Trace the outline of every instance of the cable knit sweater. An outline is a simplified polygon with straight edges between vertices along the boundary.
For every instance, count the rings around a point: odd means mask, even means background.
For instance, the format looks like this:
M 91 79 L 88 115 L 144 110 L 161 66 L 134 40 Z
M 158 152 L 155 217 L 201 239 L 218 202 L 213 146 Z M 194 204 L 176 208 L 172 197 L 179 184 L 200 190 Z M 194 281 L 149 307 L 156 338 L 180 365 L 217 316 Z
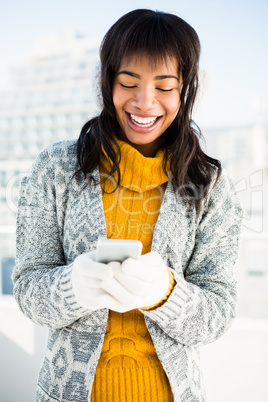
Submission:
M 107 329 L 101 354 L 96 370 L 91 396 L 92 402 L 119 402 L 135 401 L 142 402 L 166 402 L 173 401 L 172 394 L 168 379 L 158 358 L 151 338 L 145 323 L 143 315 L 138 309 L 121 314 L 113 311 L 109 311 Z M 145 157 L 132 146 L 121 140 L 117 140 L 120 147 L 121 155 L 119 166 L 121 175 L 120 187 L 113 192 L 115 184 L 114 180 L 109 179 L 102 184 L 103 194 L 102 198 L 108 238 L 119 238 L 140 240 L 143 245 L 142 254 L 150 252 L 154 228 L 157 220 L 168 178 L 164 172 L 162 166 L 164 151 L 160 149 L 154 158 Z M 101 160 L 100 174 L 104 177 L 109 174 L 110 166 L 110 159 L 104 156 Z M 174 285 L 174 278 L 171 273 L 172 280 L 169 291 L 164 300 L 159 302 L 154 308 L 166 301 Z
M 106 227 L 103 209 L 101 185 L 84 188 L 85 181 L 71 178 L 77 168 L 76 140 L 52 144 L 37 157 L 30 173 L 22 180 L 17 219 L 17 244 L 16 265 L 13 275 L 15 297 L 22 311 L 35 322 L 50 328 L 48 343 L 39 376 L 36 401 L 86 402 L 90 400 L 92 385 L 106 330 L 108 310 L 88 311 L 77 304 L 71 287 L 71 274 L 73 261 L 77 255 L 95 249 L 98 237 L 106 237 Z M 169 182 L 164 195 L 158 219 L 155 226 L 151 248 L 159 253 L 172 271 L 177 283 L 167 301 L 158 308 L 147 311 L 141 310 L 158 356 L 169 380 L 175 402 L 197 402 L 205 401 L 199 358 L 199 347 L 220 337 L 230 325 L 236 311 L 236 282 L 234 272 L 234 264 L 237 258 L 242 216 L 241 207 L 227 174 L 224 170 L 216 186 L 212 183 L 207 200 L 198 217 L 193 206 L 188 208 Z M 99 180 L 99 172 L 97 168 L 93 173 L 94 179 Z

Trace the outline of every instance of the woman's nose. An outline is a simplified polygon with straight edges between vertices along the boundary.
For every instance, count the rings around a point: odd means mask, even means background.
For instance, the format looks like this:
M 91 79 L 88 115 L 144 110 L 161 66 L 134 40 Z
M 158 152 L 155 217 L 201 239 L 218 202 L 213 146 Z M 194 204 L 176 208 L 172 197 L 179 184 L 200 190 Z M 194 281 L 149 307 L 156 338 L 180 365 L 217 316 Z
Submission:
M 149 87 L 141 87 L 143 88 L 138 88 L 135 94 L 134 105 L 135 106 L 142 110 L 146 110 L 151 108 L 156 102 L 154 89 Z

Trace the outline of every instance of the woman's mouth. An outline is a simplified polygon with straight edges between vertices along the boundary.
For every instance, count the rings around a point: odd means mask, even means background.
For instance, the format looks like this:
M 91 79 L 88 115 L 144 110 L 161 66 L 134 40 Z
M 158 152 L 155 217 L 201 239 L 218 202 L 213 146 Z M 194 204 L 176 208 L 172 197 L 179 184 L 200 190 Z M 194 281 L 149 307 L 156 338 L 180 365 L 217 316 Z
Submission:
M 126 112 L 128 124 L 133 130 L 141 132 L 144 131 L 150 131 L 155 128 L 162 116 L 143 117 L 139 116 Z
M 140 127 L 150 127 L 155 124 L 155 123 L 159 117 L 142 117 L 131 114 L 129 114 L 131 121 L 136 125 Z

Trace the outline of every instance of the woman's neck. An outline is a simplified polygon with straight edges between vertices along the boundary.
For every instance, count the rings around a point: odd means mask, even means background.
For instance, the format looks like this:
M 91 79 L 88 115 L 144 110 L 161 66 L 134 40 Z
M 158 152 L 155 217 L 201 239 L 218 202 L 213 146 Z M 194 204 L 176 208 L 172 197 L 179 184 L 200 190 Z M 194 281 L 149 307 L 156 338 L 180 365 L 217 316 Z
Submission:
M 163 138 L 159 137 L 154 141 L 150 143 L 144 144 L 138 144 L 130 142 L 124 132 L 120 129 L 119 129 L 116 134 L 117 138 L 127 143 L 137 150 L 139 152 L 145 157 L 155 157 L 155 156 L 161 147 L 162 143 L 162 139 Z

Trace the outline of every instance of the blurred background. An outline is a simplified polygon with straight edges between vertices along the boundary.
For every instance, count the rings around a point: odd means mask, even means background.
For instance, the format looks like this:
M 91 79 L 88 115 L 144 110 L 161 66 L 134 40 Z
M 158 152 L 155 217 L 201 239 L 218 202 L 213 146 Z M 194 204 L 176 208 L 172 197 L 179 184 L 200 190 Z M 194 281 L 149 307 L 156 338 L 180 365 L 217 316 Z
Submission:
M 202 47 L 200 66 L 200 90 L 193 118 L 201 128 L 204 138 L 203 146 L 208 154 L 219 159 L 232 177 L 245 212 L 240 256 L 236 267 L 239 286 L 238 316 L 231 328 L 219 341 L 201 348 L 208 402 L 267 402 L 268 348 L 268 204 L 267 196 L 268 179 L 268 23 L 268 0 L 213 0 L 120 1 L 60 0 L 23 0 L 0 1 L 0 264 L 0 402 L 34 402 L 37 377 L 46 341 L 47 330 L 34 324 L 22 315 L 14 301 L 10 276 L 14 265 L 15 243 L 15 219 L 19 183 L 40 151 L 51 142 L 78 137 L 82 125 L 98 111 L 96 92 L 98 51 L 101 39 L 110 26 L 123 14 L 136 8 L 150 8 L 177 14 L 193 26 L 199 35 Z

